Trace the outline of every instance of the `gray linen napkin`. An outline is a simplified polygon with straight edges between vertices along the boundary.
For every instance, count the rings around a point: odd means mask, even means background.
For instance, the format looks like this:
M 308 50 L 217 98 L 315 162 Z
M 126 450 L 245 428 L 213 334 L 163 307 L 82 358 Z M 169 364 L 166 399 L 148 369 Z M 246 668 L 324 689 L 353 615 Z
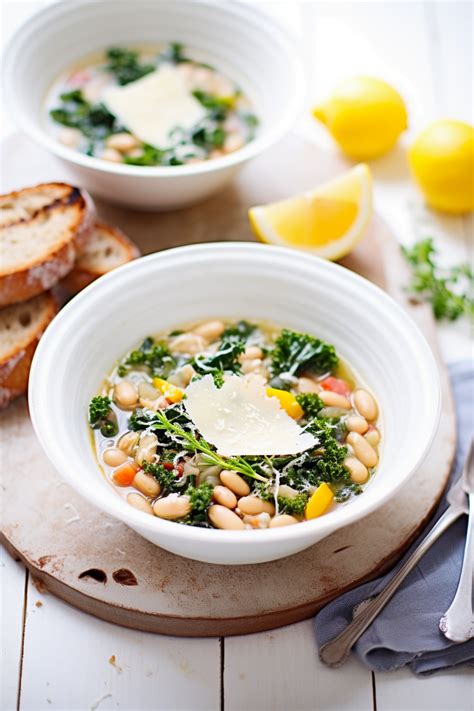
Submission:
M 354 651 L 365 665 L 376 671 L 387 671 L 407 665 L 416 675 L 425 675 L 451 667 L 466 665 L 474 666 L 474 638 L 462 644 L 450 643 L 438 629 L 439 619 L 449 606 L 454 596 L 461 568 L 465 537 L 467 517 L 463 516 L 439 539 L 405 580 L 401 587 L 354 647 Z M 458 431 L 458 448 L 451 476 L 453 481 L 460 474 L 474 428 L 474 371 L 470 362 L 462 362 L 449 367 L 456 406 Z M 355 605 L 380 591 L 400 565 L 383 577 L 365 584 L 343 595 L 330 603 L 318 613 L 315 619 L 316 638 L 319 646 L 333 638 L 343 630 L 352 619 L 352 613 Z M 444 497 L 433 519 L 406 555 L 405 559 L 445 509 L 447 504 Z

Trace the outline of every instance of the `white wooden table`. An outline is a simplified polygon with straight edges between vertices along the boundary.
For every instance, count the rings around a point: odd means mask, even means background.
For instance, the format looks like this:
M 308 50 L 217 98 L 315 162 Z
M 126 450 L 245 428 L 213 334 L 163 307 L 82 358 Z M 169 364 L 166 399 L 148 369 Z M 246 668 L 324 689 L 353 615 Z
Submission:
M 421 681 L 405 670 L 374 675 L 353 658 L 341 671 L 328 670 L 318 660 L 311 620 L 268 633 L 223 639 L 183 639 L 163 637 L 116 627 L 83 614 L 36 588 L 25 569 L 0 550 L 2 652 L 0 709 L 32 711 L 39 709 L 167 709 L 286 710 L 340 710 L 468 711 L 474 709 L 474 673 L 467 671 L 448 672 Z M 363 72 L 389 78 L 401 87 L 408 99 L 414 131 L 432 118 L 446 116 L 472 121 L 473 93 L 472 53 L 473 5 L 469 2 L 264 2 L 265 9 L 276 14 L 298 34 L 308 69 L 311 101 L 323 95 L 338 77 Z M 377 209 L 387 219 L 402 241 L 409 242 L 427 235 L 434 235 L 447 263 L 472 257 L 472 219 L 442 218 L 426 211 L 407 178 L 403 150 L 398 150 L 374 164 Z M 443 354 L 448 362 L 470 357 L 472 350 L 467 322 L 440 326 L 439 333 Z M 2 47 L 20 22 L 42 5 L 40 1 L 2 0 Z M 297 129 L 320 141 L 328 151 L 332 148 L 323 132 L 304 119 Z M 15 130 L 5 111 L 1 111 L 3 136 Z

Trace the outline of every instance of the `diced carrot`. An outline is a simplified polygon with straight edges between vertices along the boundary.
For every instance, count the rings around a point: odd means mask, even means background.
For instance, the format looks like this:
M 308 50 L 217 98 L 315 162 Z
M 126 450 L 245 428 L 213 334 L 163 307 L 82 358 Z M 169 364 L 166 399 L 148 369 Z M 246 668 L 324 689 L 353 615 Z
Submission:
M 121 465 L 115 469 L 112 475 L 112 480 L 116 485 L 126 487 L 131 485 L 134 478 L 139 468 L 139 466 L 134 462 L 128 461 Z
M 174 466 L 172 462 L 165 462 L 164 461 L 163 466 L 165 469 L 170 471 L 174 469 Z
M 352 393 L 351 389 L 347 383 L 342 379 L 337 378 L 332 376 L 329 376 L 320 382 L 320 384 L 324 390 L 328 390 L 347 397 Z

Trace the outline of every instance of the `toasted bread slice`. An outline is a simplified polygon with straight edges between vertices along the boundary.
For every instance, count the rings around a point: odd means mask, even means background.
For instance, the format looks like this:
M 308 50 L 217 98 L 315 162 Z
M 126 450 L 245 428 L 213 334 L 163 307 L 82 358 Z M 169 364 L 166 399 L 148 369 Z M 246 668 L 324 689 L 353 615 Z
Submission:
M 30 219 L 40 210 L 56 202 L 67 202 L 73 199 L 78 190 L 70 185 L 62 183 L 45 183 L 30 187 L 4 195 L 0 195 L 0 228 L 8 226 L 17 222 Z
M 89 239 L 84 251 L 77 261 L 72 271 L 65 277 L 61 283 L 70 293 L 76 293 L 97 278 L 114 269 L 132 260 L 141 254 L 135 244 L 118 229 L 104 223 L 97 222 L 92 235 Z
M 58 310 L 58 305 L 51 293 L 47 292 L 28 301 L 6 307 L 0 310 L 0 409 L 5 408 L 11 400 L 25 393 L 27 389 L 29 372 L 33 355 L 40 337 Z
M 0 228 L 0 307 L 27 300 L 53 286 L 72 269 L 75 261 L 85 247 L 92 230 L 95 216 L 92 202 L 88 195 L 76 188 L 59 184 L 46 184 L 0 197 L 0 210 L 3 214 L 3 224 Z M 36 210 L 36 206 L 48 199 L 48 203 Z M 27 215 L 26 219 L 15 220 L 21 214 Z

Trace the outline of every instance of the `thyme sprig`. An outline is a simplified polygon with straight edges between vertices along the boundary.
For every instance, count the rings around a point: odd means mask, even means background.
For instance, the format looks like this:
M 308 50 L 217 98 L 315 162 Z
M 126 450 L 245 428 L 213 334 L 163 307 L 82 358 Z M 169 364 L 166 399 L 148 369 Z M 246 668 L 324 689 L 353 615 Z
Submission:
M 158 410 L 155 414 L 156 418 L 159 422 L 154 421 L 153 428 L 165 430 L 173 433 L 185 440 L 187 448 L 201 452 L 206 463 L 219 466 L 223 469 L 233 470 L 259 481 L 265 482 L 266 478 L 257 473 L 250 463 L 246 461 L 243 457 L 234 457 L 224 458 L 219 455 L 213 450 L 208 442 L 202 438 L 198 439 L 192 434 L 173 422 L 169 421 L 163 411 Z

